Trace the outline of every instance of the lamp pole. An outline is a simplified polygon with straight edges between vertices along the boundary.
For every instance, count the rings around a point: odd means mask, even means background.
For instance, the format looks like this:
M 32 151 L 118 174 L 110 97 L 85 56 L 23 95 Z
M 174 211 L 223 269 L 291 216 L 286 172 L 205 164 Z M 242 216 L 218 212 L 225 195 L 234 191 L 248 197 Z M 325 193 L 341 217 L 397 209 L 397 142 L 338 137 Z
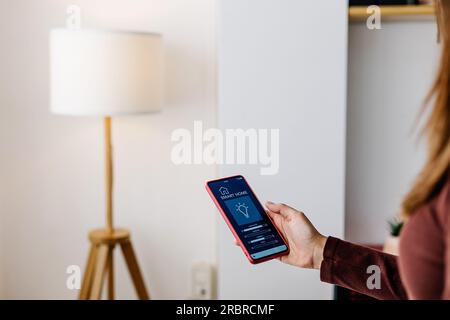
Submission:
M 105 159 L 106 197 L 106 227 L 109 233 L 112 233 L 114 229 L 113 220 L 113 171 L 112 152 L 111 129 L 111 117 L 108 116 L 104 118 L 104 126 L 105 148 Z

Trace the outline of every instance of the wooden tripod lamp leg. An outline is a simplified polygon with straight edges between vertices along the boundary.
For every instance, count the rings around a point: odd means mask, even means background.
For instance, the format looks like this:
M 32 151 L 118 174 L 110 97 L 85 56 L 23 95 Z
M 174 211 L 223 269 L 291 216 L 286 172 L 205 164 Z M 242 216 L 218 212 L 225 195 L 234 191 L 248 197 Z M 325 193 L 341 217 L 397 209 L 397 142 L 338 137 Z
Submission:
M 108 277 L 108 299 L 110 300 L 114 300 L 115 298 L 114 293 L 115 289 L 114 280 L 114 254 L 113 256 L 114 250 L 114 244 L 109 245 L 108 263 L 107 267 Z
M 84 300 L 88 299 L 90 295 L 91 286 L 92 282 L 92 276 L 93 276 L 96 259 L 96 244 L 92 244 L 91 247 L 86 267 L 82 285 L 79 296 L 79 299 Z
M 131 276 L 133 282 L 138 296 L 142 300 L 146 300 L 151 299 L 146 289 L 142 275 L 138 265 L 136 257 L 130 241 L 126 241 L 121 243 L 121 247 Z
M 101 298 L 102 288 L 103 290 L 103 284 L 107 267 L 107 263 L 109 255 L 109 249 L 107 245 L 101 244 L 98 249 L 94 275 L 90 297 L 90 299 L 97 300 Z

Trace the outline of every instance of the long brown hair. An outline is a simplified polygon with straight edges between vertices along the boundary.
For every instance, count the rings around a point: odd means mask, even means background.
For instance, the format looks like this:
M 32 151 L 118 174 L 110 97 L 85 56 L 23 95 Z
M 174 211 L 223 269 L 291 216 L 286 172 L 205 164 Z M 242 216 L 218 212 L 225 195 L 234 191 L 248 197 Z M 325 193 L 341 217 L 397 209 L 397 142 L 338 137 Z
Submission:
M 439 192 L 446 180 L 450 164 L 450 1 L 446 0 L 436 0 L 436 14 L 440 40 L 442 47 L 442 51 L 439 69 L 434 83 L 427 98 L 427 104 L 432 106 L 426 123 L 422 131 L 426 136 L 428 144 L 427 157 L 426 163 L 416 179 L 411 189 L 402 202 L 401 213 L 403 217 L 407 217 L 414 213 L 418 208 L 428 202 Z

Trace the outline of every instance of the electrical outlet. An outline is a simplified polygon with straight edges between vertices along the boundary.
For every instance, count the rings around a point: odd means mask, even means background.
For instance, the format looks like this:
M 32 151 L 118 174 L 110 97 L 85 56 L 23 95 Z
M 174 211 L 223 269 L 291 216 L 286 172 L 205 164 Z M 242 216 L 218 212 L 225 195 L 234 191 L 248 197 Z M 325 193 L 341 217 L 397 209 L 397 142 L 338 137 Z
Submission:
M 191 273 L 191 298 L 194 299 L 205 300 L 214 298 L 214 267 L 210 263 L 204 262 L 196 262 L 192 264 Z

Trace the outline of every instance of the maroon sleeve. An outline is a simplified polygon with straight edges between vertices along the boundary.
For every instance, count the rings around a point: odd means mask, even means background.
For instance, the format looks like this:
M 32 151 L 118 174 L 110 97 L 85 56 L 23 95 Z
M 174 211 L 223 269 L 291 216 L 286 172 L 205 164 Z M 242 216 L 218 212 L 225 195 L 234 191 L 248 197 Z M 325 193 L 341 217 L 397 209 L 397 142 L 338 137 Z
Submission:
M 397 264 L 397 258 L 395 256 L 362 246 L 354 244 L 331 237 L 329 237 L 325 245 L 324 251 L 324 255 L 320 270 L 320 276 L 322 281 L 329 283 L 338 285 L 378 299 L 388 300 L 391 299 L 407 299 L 406 293 L 400 279 Z M 368 267 L 373 265 L 380 267 L 380 289 L 375 288 L 369 289 L 367 282 L 370 276 L 375 273 L 367 271 Z

